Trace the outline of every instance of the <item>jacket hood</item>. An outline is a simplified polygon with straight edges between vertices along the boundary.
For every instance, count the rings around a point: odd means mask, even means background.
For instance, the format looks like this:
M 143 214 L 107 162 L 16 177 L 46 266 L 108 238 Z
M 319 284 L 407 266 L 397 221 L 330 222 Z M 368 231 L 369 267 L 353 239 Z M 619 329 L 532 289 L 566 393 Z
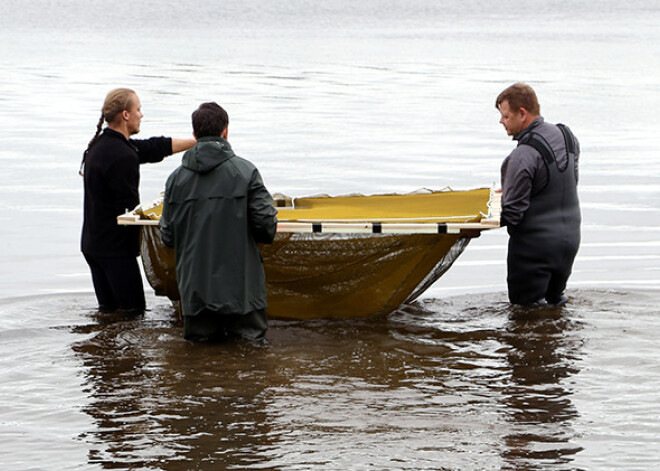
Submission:
M 205 137 L 199 139 L 196 145 L 185 153 L 182 160 L 183 167 L 200 174 L 204 174 L 210 172 L 221 164 L 235 155 L 228 141 L 220 137 Z

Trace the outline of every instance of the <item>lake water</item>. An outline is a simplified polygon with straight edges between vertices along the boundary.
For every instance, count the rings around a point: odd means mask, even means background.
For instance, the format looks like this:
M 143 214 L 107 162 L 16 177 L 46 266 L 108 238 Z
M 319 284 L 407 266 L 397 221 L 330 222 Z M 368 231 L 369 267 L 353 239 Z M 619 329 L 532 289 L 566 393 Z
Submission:
M 660 363 L 658 318 L 660 241 L 660 6 L 654 1 L 579 1 L 563 4 L 472 1 L 248 1 L 229 6 L 218 2 L 121 2 L 37 0 L 27 3 L 0 1 L 0 389 L 0 469 L 46 469 L 653 469 L 660 461 Z M 267 345 L 195 345 L 181 340 L 181 329 L 167 300 L 149 295 L 149 311 L 140 319 L 98 316 L 88 270 L 79 250 L 83 183 L 77 173 L 81 154 L 94 132 L 105 93 L 116 86 L 129 86 L 139 93 L 145 115 L 139 137 L 191 135 L 190 114 L 202 101 L 219 101 L 230 114 L 229 138 L 237 153 L 258 165 L 269 189 L 291 195 L 404 192 L 422 187 L 463 189 L 497 185 L 501 161 L 514 146 L 501 128 L 493 100 L 502 89 L 519 79 L 535 86 L 546 120 L 569 124 L 581 141 L 580 195 L 583 213 L 583 241 L 569 285 L 570 305 L 560 310 L 517 311 L 506 304 L 506 232 L 490 231 L 472 242 L 453 267 L 418 302 L 382 319 L 355 322 L 272 322 Z M 155 198 L 181 157 L 175 156 L 158 165 L 142 166 L 142 200 Z

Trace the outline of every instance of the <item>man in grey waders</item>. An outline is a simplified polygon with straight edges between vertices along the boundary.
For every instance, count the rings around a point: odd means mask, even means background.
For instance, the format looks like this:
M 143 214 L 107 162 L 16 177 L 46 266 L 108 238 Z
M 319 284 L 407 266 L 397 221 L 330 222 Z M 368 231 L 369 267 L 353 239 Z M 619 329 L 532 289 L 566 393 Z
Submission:
M 257 169 L 252 163 L 235 155 L 228 141 L 228 114 L 215 102 L 202 104 L 192 115 L 193 131 L 198 143 L 184 154 L 181 166 L 174 171 L 167 180 L 160 226 L 162 242 L 175 249 L 177 281 L 181 299 L 185 338 L 195 340 L 221 340 L 232 337 L 256 340 L 263 338 L 267 329 L 266 306 L 266 280 L 258 243 L 271 243 L 276 233 L 277 219 L 272 197 L 267 190 Z
M 529 305 L 561 305 L 567 301 L 564 291 L 579 247 L 581 217 L 577 191 L 578 173 L 579 143 L 568 127 L 546 123 L 540 113 L 540 107 L 534 90 L 528 84 L 516 83 L 503 91 L 496 99 L 496 107 L 501 113 L 500 122 L 518 145 L 504 161 L 501 168 L 502 200 L 501 225 L 507 227 L 509 238 L 507 261 L 507 280 L 509 300 L 512 304 Z

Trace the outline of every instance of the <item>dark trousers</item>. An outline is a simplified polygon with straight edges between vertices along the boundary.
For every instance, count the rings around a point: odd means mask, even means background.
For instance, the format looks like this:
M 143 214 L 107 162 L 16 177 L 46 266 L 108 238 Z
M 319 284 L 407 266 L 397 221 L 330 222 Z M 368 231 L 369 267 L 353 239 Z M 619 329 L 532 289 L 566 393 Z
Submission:
M 267 328 L 267 316 L 265 310 L 261 309 L 244 314 L 223 314 L 209 310 L 205 310 L 194 316 L 184 316 L 184 338 L 191 340 L 199 340 L 220 341 L 232 338 L 241 338 L 251 340 L 258 340 L 264 338 Z
M 509 244 L 509 253 L 507 258 L 508 274 L 507 279 L 509 299 L 512 304 L 527 305 L 533 304 L 544 300 L 551 304 L 556 304 L 561 301 L 570 276 L 576 251 L 572 252 L 564 259 L 559 256 L 546 258 L 548 260 L 538 259 L 512 250 L 512 244 Z
M 116 258 L 107 258 L 91 256 L 84 254 L 85 258 L 90 268 L 95 292 L 100 310 L 107 311 L 113 311 L 118 310 L 135 312 L 144 310 L 146 305 L 141 275 L 136 257 Z

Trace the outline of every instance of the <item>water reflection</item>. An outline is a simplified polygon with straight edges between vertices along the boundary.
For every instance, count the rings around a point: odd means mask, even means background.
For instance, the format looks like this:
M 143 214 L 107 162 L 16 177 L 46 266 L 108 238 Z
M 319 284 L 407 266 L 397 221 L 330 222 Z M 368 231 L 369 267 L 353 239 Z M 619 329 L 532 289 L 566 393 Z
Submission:
M 503 390 L 504 401 L 508 408 L 508 418 L 514 426 L 513 430 L 504 437 L 505 449 L 502 454 L 510 469 L 533 468 L 544 465 L 569 463 L 582 448 L 572 443 L 576 437 L 571 425 L 578 416 L 578 411 L 571 401 L 572 392 L 569 378 L 579 372 L 578 363 L 583 342 L 580 336 L 581 324 L 568 315 L 569 308 L 512 308 L 503 333 L 503 341 L 510 346 L 506 354 L 511 370 L 510 382 Z
M 268 447 L 269 433 L 261 397 L 264 387 L 262 379 L 269 376 L 268 367 L 246 358 L 256 359 L 259 346 L 242 344 L 204 345 L 193 344 L 183 340 L 173 312 L 164 310 L 157 319 L 127 319 L 119 316 L 97 315 L 93 324 L 77 328 L 95 332 L 95 336 L 72 346 L 86 368 L 87 388 L 91 403 L 85 411 L 94 418 L 97 429 L 81 436 L 89 445 L 89 464 L 100 464 L 107 469 L 134 467 L 142 469 L 212 469 L 223 462 L 245 467 L 260 461 L 258 449 Z
M 487 440 L 499 440 L 500 469 L 549 469 L 570 463 L 582 448 L 576 444 L 577 436 L 572 426 L 580 415 L 571 400 L 572 392 L 570 378 L 578 373 L 583 344 L 581 321 L 576 320 L 577 312 L 570 306 L 562 308 L 528 308 L 512 307 L 504 302 L 489 305 L 484 299 L 457 298 L 450 302 L 429 301 L 406 308 L 407 321 L 417 325 L 415 337 L 408 340 L 439 346 L 444 350 L 441 362 L 452 390 L 443 392 L 454 396 L 458 394 L 461 400 L 452 399 L 449 403 L 456 413 L 465 416 L 472 414 L 492 414 L 498 418 L 480 419 L 481 425 L 491 424 L 494 436 L 483 437 Z M 435 328 L 424 331 L 424 323 Z M 497 398 L 496 407 L 491 403 Z
M 172 308 L 162 306 L 140 318 L 130 319 L 94 314 L 88 324 L 73 328 L 86 337 L 72 347 L 84 366 L 89 406 L 85 409 L 97 426 L 80 436 L 89 446 L 89 463 L 108 469 L 131 467 L 146 469 L 298 469 L 312 467 L 386 469 L 437 469 L 439 462 L 451 469 L 517 469 L 539 466 L 549 469 L 567 464 L 579 450 L 571 425 L 578 414 L 571 401 L 570 376 L 577 374 L 581 350 L 580 323 L 569 309 L 515 311 L 505 303 L 465 297 L 445 302 L 430 300 L 409 306 L 385 318 L 357 321 L 272 321 L 266 345 L 247 343 L 199 344 L 184 341 Z

